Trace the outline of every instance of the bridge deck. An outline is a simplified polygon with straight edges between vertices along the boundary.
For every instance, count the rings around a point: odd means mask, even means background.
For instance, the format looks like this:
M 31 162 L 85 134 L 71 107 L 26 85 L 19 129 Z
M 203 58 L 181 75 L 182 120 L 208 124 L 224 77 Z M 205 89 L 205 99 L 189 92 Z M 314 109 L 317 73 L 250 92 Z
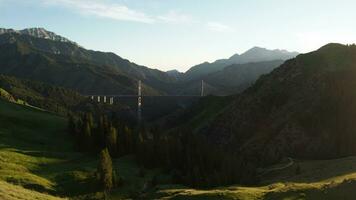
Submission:
M 200 95 L 141 95 L 141 97 L 203 97 Z M 87 97 L 93 97 L 91 96 L 97 97 L 99 96 L 104 97 L 102 96 L 109 97 L 134 97 L 136 98 L 140 96 L 138 95 L 99 95 L 95 94 L 97 95 L 83 95 Z

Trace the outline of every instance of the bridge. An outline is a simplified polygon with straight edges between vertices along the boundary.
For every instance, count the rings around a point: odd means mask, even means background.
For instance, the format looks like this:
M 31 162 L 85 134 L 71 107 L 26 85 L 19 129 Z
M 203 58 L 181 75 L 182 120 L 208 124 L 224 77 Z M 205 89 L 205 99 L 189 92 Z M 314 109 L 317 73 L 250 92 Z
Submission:
M 111 105 L 113 105 L 115 101 L 114 102 L 115 99 L 126 98 L 137 98 L 137 117 L 139 122 L 141 121 L 142 117 L 142 99 L 146 97 L 174 97 L 178 98 L 183 97 L 203 97 L 204 95 L 204 82 L 202 79 L 201 84 L 201 90 L 199 95 L 142 95 L 142 83 L 139 79 L 138 84 L 137 94 L 133 95 L 123 95 L 119 94 L 115 95 L 111 94 L 103 94 L 87 95 L 87 97 L 90 97 L 92 101 L 95 101 L 99 103 L 103 103 Z

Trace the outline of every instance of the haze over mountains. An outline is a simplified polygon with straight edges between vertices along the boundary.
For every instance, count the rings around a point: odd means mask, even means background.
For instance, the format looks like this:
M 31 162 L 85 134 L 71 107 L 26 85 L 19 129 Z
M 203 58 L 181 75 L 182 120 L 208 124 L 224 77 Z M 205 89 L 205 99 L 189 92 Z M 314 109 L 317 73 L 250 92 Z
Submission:
M 185 73 L 180 73 L 176 71 L 163 72 L 133 63 L 114 54 L 89 50 L 83 48 L 68 39 L 41 28 L 32 28 L 22 30 L 0 29 L 0 60 L 2 64 L 0 72 L 7 75 L 12 75 L 22 78 L 31 79 L 74 89 L 84 94 L 118 94 L 136 94 L 137 80 L 142 80 L 144 84 L 144 94 L 199 94 L 201 80 L 206 80 L 206 94 L 220 94 L 224 95 L 242 91 L 252 83 L 261 75 L 269 72 L 285 60 L 293 57 L 299 53 L 280 50 L 271 50 L 255 47 L 240 55 L 236 54 L 228 59 L 217 60 L 213 63 L 205 63 L 193 67 Z M 244 79 L 238 81 L 229 81 L 235 76 L 240 76 L 245 73 Z

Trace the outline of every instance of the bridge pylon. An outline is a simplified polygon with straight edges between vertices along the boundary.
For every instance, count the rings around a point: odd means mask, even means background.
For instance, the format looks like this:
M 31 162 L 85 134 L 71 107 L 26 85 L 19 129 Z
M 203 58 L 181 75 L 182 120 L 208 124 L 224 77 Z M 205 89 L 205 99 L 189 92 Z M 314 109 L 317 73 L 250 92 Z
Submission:
M 142 109 L 141 111 L 142 103 L 142 93 L 141 80 L 139 80 L 138 83 L 138 92 L 137 107 L 137 114 L 138 122 L 140 123 L 142 119 Z

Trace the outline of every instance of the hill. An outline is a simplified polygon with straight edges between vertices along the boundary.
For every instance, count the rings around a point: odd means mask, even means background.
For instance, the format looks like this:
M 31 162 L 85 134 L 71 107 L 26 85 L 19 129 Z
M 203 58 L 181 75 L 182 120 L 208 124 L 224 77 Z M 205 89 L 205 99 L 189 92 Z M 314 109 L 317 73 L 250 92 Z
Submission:
M 338 199 L 353 200 L 355 195 L 356 177 L 355 169 L 356 165 L 356 157 L 349 157 L 335 160 L 322 160 L 318 161 L 304 160 L 295 161 L 293 166 L 263 177 L 264 183 L 259 186 L 252 187 L 234 186 L 220 187 L 207 190 L 201 189 L 196 189 L 188 188 L 177 185 L 164 185 L 157 187 L 155 191 L 149 194 L 147 199 L 191 200 L 203 200 L 207 199 L 232 200 L 238 199 L 247 200 L 284 200 L 288 199 L 311 200 L 333 200 Z M 296 174 L 297 167 L 301 169 L 300 173 Z
M 70 41 L 43 29 L 27 29 L 20 31 L 16 31 L 4 29 L 0 32 L 0 59 L 2 66 L 0 69 L 0 73 L 26 79 L 30 79 L 73 89 L 86 94 L 96 93 L 115 94 L 132 94 L 136 93 L 137 80 L 142 80 L 145 85 L 143 90 L 148 94 L 155 94 L 165 92 L 169 85 L 174 79 L 164 72 L 152 69 L 132 63 L 112 53 L 107 53 L 89 50 L 85 49 Z
M 67 115 L 67 113 L 75 110 L 84 109 L 86 102 L 88 102 L 87 98 L 72 90 L 54 86 L 40 82 L 36 81 L 26 80 L 20 79 L 13 77 L 8 76 L 0 75 L 0 88 L 9 95 L 1 95 L 10 97 L 5 99 L 11 102 L 17 102 L 21 104 L 26 103 L 39 108 L 53 112 L 63 115 Z
M 280 60 L 287 60 L 294 57 L 300 53 L 294 52 L 290 52 L 283 50 L 270 50 L 263 48 L 258 47 L 254 47 L 240 55 L 236 54 L 227 59 L 221 59 L 211 63 L 206 62 L 192 67 L 184 74 L 184 80 L 191 80 L 200 79 L 206 75 L 223 70 L 227 66 L 235 64 L 241 64 L 261 62 L 267 61 Z
M 209 136 L 211 140 L 220 143 L 231 143 L 242 157 L 253 160 L 258 166 L 276 162 L 283 157 L 291 157 L 317 159 L 334 158 L 356 154 L 356 136 L 353 131 L 355 127 L 353 120 L 356 115 L 356 96 L 353 90 L 356 85 L 356 45 L 347 46 L 339 44 L 329 44 L 314 52 L 298 56 L 294 59 L 288 61 L 269 74 L 261 77 L 255 84 L 240 95 L 206 127 L 200 131 Z
M 180 72 L 177 70 L 170 70 L 165 72 L 167 73 L 167 74 L 172 77 L 178 80 L 181 79 L 184 73 Z

